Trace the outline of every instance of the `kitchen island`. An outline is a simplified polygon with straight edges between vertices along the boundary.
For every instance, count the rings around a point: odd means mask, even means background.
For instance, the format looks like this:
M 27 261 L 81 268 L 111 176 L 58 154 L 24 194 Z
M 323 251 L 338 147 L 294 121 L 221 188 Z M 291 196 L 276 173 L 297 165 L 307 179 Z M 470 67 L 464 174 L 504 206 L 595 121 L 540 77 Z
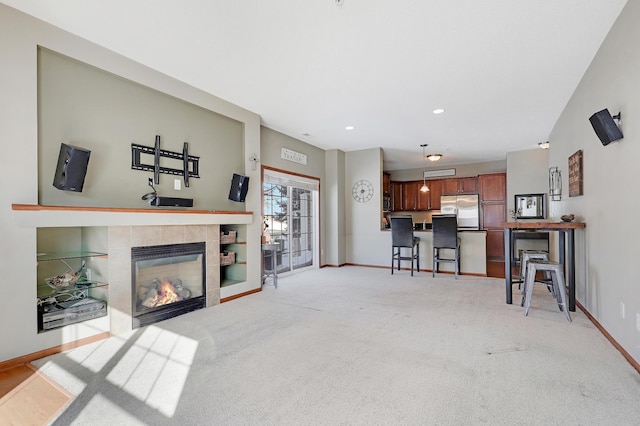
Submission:
M 458 230 L 458 236 L 461 241 L 461 275 L 486 276 L 486 231 L 482 230 Z M 425 230 L 414 230 L 414 235 L 420 238 L 420 271 L 431 271 L 433 262 L 432 235 L 432 231 L 429 229 Z M 384 248 L 379 247 L 385 254 L 385 264 L 391 265 L 391 233 L 390 229 L 385 229 L 381 231 Z M 440 272 L 454 272 L 454 266 L 451 264 L 440 264 Z M 403 268 L 410 266 L 407 260 L 403 264 Z

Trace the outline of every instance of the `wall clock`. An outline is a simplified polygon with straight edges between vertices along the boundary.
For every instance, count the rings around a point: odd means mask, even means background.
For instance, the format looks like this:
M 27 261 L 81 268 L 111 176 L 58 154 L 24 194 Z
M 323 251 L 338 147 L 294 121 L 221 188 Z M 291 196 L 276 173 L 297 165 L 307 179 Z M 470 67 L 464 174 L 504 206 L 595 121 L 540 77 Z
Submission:
M 373 191 L 374 191 L 372 183 L 367 180 L 362 179 L 355 182 L 352 188 L 352 195 L 355 200 L 362 203 L 367 202 L 373 197 Z

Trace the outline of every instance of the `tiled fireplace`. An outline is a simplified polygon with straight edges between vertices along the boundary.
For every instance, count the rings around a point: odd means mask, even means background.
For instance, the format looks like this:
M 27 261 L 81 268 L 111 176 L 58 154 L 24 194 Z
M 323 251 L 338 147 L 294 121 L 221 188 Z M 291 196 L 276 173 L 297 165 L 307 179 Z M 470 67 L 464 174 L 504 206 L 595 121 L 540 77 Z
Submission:
M 219 225 L 171 225 L 169 226 L 117 226 L 108 228 L 109 266 L 109 298 L 111 306 L 111 333 L 116 334 L 127 332 L 139 326 L 204 307 L 220 304 Z M 167 281 L 181 296 L 185 300 L 174 300 L 170 307 L 154 305 L 154 298 L 168 297 L 176 299 L 176 296 L 167 296 L 162 281 Z M 178 256 L 172 260 L 167 260 L 169 256 L 161 249 L 171 246 L 202 250 L 202 256 L 192 253 Z M 156 256 L 156 261 L 148 261 L 140 264 L 141 268 L 136 267 L 136 262 L 132 262 L 132 253 L 140 252 L 140 248 L 150 248 L 152 255 L 143 254 L 145 260 Z M 182 278 L 176 275 L 180 273 L 191 275 L 203 272 L 204 285 L 197 283 L 198 279 L 186 276 Z M 141 274 L 141 284 L 135 288 L 134 278 Z M 157 293 L 150 292 L 152 285 Z
M 204 308 L 206 300 L 204 295 L 206 291 L 205 261 L 206 247 L 206 242 L 199 242 L 137 247 L 131 248 L 132 292 L 132 326 L 136 328 Z

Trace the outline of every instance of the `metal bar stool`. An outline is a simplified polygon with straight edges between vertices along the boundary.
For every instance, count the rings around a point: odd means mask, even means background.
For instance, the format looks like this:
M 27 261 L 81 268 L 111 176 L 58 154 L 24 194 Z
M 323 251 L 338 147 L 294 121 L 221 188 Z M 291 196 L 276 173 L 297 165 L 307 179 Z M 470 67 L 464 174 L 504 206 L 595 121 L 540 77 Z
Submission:
M 262 278 L 262 285 L 264 286 L 266 283 L 266 278 L 271 277 L 273 278 L 273 284 L 276 289 L 277 287 L 277 266 L 278 264 L 277 259 L 278 251 L 281 245 L 274 243 L 266 243 L 262 244 L 263 260 L 264 270 Z
M 532 259 L 536 259 L 549 260 L 549 252 L 542 250 L 525 249 L 520 251 L 519 255 L 520 261 L 520 270 L 517 278 L 522 285 L 519 284 L 520 291 L 522 296 L 521 306 L 524 306 L 525 297 L 525 288 L 524 283 L 526 276 L 526 270 L 528 261 Z M 547 287 L 554 296 L 556 295 L 553 286 L 550 273 L 549 271 L 544 271 L 545 279 L 544 281 L 537 281 L 547 285 Z
M 524 284 L 525 290 L 525 298 L 524 302 L 525 310 L 525 316 L 527 316 L 530 308 L 536 272 L 539 271 L 548 271 L 551 275 L 553 285 L 557 303 L 560 310 L 564 311 L 568 321 L 571 321 L 567 300 L 563 265 L 559 263 L 541 259 L 530 259 L 527 264 L 526 269 L 526 276 Z

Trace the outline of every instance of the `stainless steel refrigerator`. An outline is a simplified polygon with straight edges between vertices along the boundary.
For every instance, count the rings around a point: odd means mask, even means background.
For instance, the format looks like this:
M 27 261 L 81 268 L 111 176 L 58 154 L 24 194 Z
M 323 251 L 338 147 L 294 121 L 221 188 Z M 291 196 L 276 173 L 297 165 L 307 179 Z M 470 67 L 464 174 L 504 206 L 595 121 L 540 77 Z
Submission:
M 479 198 L 477 194 L 470 194 L 468 195 L 463 195 L 441 196 L 441 214 L 455 214 L 457 217 L 458 229 L 479 229 Z

